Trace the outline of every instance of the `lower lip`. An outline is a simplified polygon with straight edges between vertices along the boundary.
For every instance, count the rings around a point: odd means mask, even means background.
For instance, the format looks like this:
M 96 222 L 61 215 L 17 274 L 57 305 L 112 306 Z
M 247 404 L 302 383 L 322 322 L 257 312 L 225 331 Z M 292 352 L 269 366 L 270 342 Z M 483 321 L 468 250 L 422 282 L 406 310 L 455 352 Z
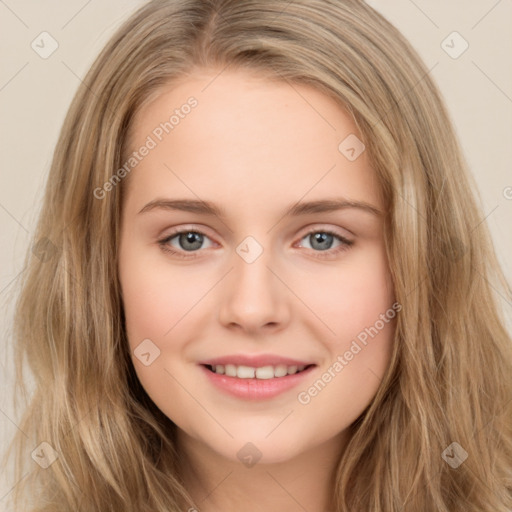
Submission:
M 212 384 L 221 390 L 233 396 L 248 400 L 259 400 L 270 399 L 295 387 L 312 373 L 316 365 L 314 365 L 298 373 L 276 378 L 268 379 L 258 379 L 254 378 L 244 379 L 218 374 L 209 370 L 206 366 L 201 365 L 202 370 L 210 380 Z

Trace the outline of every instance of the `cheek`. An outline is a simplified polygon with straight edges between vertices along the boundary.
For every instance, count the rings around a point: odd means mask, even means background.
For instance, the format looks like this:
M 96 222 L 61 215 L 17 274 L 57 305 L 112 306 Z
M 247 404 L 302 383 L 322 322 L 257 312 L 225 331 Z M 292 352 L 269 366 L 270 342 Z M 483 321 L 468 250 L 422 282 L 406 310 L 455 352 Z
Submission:
M 159 280 L 155 279 L 154 272 L 147 268 L 134 264 L 127 260 L 121 279 L 123 294 L 123 302 L 125 313 L 127 333 L 132 348 L 143 339 L 148 338 L 158 340 L 173 324 L 175 310 L 171 294 L 164 292 L 165 288 L 164 276 Z
M 160 346 L 166 337 L 180 322 L 195 303 L 206 293 L 208 283 L 195 278 L 196 276 L 179 268 L 167 265 L 163 257 L 154 258 L 154 251 L 146 248 L 138 248 L 134 243 L 133 247 L 127 246 L 120 256 L 120 277 L 128 338 L 132 349 L 145 338 L 153 339 Z M 147 254 L 152 254 L 150 259 Z
M 305 388 L 302 403 L 314 402 L 315 411 L 332 410 L 332 403 L 344 404 L 332 417 L 334 426 L 355 420 L 372 400 L 389 365 L 392 349 L 396 312 L 393 308 L 394 290 L 383 246 L 360 252 L 356 257 L 346 260 L 329 274 L 318 274 L 314 287 L 310 286 L 303 291 L 308 297 L 309 303 L 327 329 L 322 329 L 325 334 L 322 338 L 326 356 L 322 363 L 322 373 L 319 380 L 308 384 L 309 388 Z
M 347 259 L 335 267 L 329 272 L 321 272 L 315 273 L 314 284 L 309 279 L 302 292 L 304 297 L 308 297 L 308 305 L 326 327 L 326 339 L 328 343 L 340 349 L 344 347 L 347 341 L 357 336 L 362 330 L 373 325 L 392 305 L 394 301 L 394 290 L 383 247 L 375 247 L 371 250 L 365 250 Z
M 191 406 L 190 399 L 173 378 L 174 371 L 172 361 L 177 360 L 183 347 L 179 339 L 186 339 L 187 313 L 205 292 L 198 291 L 197 287 L 201 283 L 192 283 L 179 268 L 172 269 L 163 261 L 156 261 L 154 255 L 148 258 L 149 249 L 127 244 L 120 252 L 119 276 L 121 284 L 128 342 L 134 367 L 140 382 L 154 403 L 173 421 L 180 420 L 181 425 L 188 425 L 188 416 L 182 404 Z
M 354 261 L 336 269 L 331 276 L 322 278 L 324 294 L 317 288 L 309 296 L 324 324 L 328 325 L 332 332 L 325 330 L 326 334 L 323 338 L 326 356 L 322 363 L 321 372 L 303 388 L 297 398 L 306 413 L 313 415 L 327 414 L 326 427 L 331 433 L 349 426 L 368 406 L 376 393 L 390 362 L 397 311 L 393 308 L 394 300 L 393 285 L 383 250 L 379 248 Z

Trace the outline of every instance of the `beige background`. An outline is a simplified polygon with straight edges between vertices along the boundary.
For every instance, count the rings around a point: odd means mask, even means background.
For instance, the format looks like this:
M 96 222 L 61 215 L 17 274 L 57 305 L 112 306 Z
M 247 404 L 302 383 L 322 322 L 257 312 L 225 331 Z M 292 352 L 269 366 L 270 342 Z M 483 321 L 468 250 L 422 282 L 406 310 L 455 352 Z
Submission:
M 0 175 L 0 288 L 2 351 L 0 359 L 0 384 L 7 389 L 0 395 L 0 454 L 16 427 L 17 418 L 11 403 L 12 368 L 10 343 L 12 298 L 34 227 L 53 150 L 65 113 L 81 78 L 112 33 L 129 14 L 143 2 L 133 0 L 101 2 L 97 0 L 81 0 L 33 2 L 26 0 L 0 0 L 0 34 L 2 49 L 0 73 L 0 104 L 1 108 L 0 139 L 2 143 Z M 512 282 L 512 17 L 512 2 L 505 0 L 369 0 L 371 4 L 400 29 L 418 51 L 440 87 L 458 132 L 460 141 L 480 190 L 484 216 L 490 227 L 498 253 L 508 279 Z M 49 57 L 43 60 L 30 45 L 44 30 L 58 42 L 58 49 Z M 445 52 L 441 43 L 456 30 L 469 45 L 467 50 L 455 60 Z M 6 496 L 16 482 L 8 475 L 0 480 L 0 511 L 5 509 Z M 512 316 L 512 305 L 502 297 L 501 301 L 509 323 Z M 455 52 L 461 48 L 462 40 L 451 36 L 447 40 Z

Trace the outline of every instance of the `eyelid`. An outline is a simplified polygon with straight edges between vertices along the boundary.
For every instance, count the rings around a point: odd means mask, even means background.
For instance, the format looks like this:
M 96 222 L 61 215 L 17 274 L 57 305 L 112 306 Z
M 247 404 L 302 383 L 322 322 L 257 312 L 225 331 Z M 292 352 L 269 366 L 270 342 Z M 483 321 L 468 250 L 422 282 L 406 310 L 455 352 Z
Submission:
M 171 229 L 167 234 L 161 236 L 160 239 L 167 239 L 176 235 L 189 232 L 192 232 L 200 234 L 212 239 L 215 237 L 210 234 L 210 229 L 201 225 L 193 224 L 184 224 Z
M 325 232 L 334 234 L 344 239 L 348 240 L 350 236 L 357 236 L 351 231 L 346 228 L 343 228 L 339 226 L 334 226 L 331 224 L 314 223 L 307 226 L 304 233 L 301 237 L 302 238 L 307 235 L 316 232 Z M 348 234 L 344 234 L 345 231 Z

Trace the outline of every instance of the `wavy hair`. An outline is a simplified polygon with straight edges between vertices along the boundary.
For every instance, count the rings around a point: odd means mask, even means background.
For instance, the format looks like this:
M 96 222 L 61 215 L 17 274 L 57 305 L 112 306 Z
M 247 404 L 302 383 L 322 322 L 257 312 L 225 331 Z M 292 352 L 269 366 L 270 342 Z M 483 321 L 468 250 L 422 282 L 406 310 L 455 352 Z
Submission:
M 17 299 L 14 323 L 17 388 L 28 404 L 9 453 L 15 452 L 17 484 L 11 494 L 16 510 L 39 512 L 81 511 L 164 512 L 184 510 L 193 505 L 180 473 L 180 453 L 175 441 L 175 425 L 153 404 L 136 377 L 128 347 L 118 275 L 119 225 L 125 179 L 101 200 L 93 192 L 108 181 L 125 162 L 132 119 L 141 108 L 164 89 L 200 70 L 247 69 L 271 80 L 310 85 L 333 98 L 351 116 L 358 127 L 387 204 L 385 240 L 397 300 L 403 308 L 397 322 L 391 362 L 373 401 L 351 426 L 351 436 L 334 475 L 332 497 L 338 512 L 505 512 L 512 509 L 512 344 L 494 289 L 510 299 L 510 290 L 500 268 L 480 208 L 477 192 L 438 88 L 412 46 L 384 17 L 360 0 L 151 0 L 130 16 L 111 38 L 86 75 L 71 104 L 54 153 L 32 249 L 28 253 Z M 30 395 L 25 385 L 25 362 L 34 378 Z M 44 458 L 46 469 L 32 461 L 29 454 Z

